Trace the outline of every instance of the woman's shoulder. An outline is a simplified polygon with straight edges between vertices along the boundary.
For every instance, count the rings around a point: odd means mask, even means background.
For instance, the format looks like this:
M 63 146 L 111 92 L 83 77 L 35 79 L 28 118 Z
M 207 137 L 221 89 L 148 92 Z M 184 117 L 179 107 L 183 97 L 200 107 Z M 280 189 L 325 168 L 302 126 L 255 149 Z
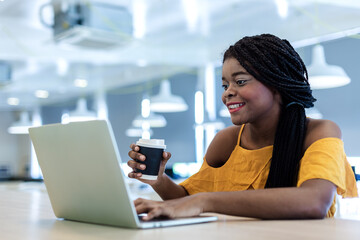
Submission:
M 307 118 L 308 120 L 306 137 L 305 138 L 304 146 L 305 150 L 313 143 L 317 141 L 318 140 L 325 138 L 337 138 L 341 139 L 341 131 L 338 125 L 332 121 L 328 120 Z
M 219 131 L 214 138 L 208 148 L 206 154 L 206 160 L 208 164 L 209 165 L 213 167 L 219 167 L 221 166 L 227 161 L 231 154 L 237 143 L 238 137 L 239 131 L 240 133 L 241 126 L 230 126 Z

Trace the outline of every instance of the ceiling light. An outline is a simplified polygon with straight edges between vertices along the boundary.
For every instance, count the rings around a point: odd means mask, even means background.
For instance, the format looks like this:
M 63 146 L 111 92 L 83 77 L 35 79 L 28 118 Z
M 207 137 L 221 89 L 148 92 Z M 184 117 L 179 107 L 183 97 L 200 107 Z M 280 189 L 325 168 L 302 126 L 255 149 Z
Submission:
M 188 31 L 192 33 L 196 31 L 196 27 L 198 23 L 199 19 L 199 5 L 197 1 L 191 0 L 183 0 L 181 1 L 183 8 L 187 24 Z
M 161 127 L 165 127 L 167 123 L 166 119 L 161 115 L 152 113 L 151 114 L 150 112 L 149 117 L 145 118 L 144 117 L 140 115 L 135 118 L 132 123 L 133 126 L 135 127 L 144 128 L 143 126 L 144 122 L 145 124 L 149 124 L 149 127 L 154 128 Z
M 288 0 L 275 0 L 276 8 L 277 6 L 277 11 L 279 15 L 282 19 L 285 19 L 288 15 L 288 8 L 289 8 L 288 4 Z
M 80 98 L 77 103 L 76 109 L 67 114 L 63 114 L 62 119 L 62 123 L 65 124 L 71 122 L 86 121 L 93 120 L 97 119 L 96 114 L 95 112 L 87 110 L 87 108 L 86 99 L 82 98 Z
M 31 128 L 33 125 L 29 118 L 29 113 L 25 111 L 23 112 L 21 112 L 19 121 L 13 123 L 8 129 L 8 133 L 13 134 L 28 134 L 28 130 L 30 126 Z
M 145 36 L 146 32 L 147 18 L 146 20 L 147 10 L 147 6 L 148 4 L 146 0 L 134 0 L 132 1 L 133 13 L 132 21 L 133 25 L 133 36 L 136 38 L 141 39 Z
M 323 117 L 322 113 L 316 108 L 314 107 L 310 108 L 306 108 L 305 110 L 306 116 L 314 119 L 322 119 Z
M 215 130 L 220 130 L 224 128 L 225 126 L 225 125 L 222 121 L 217 119 L 211 120 L 208 114 L 205 114 L 204 116 L 204 120 L 202 124 L 201 124 L 205 129 L 209 128 L 213 128 Z
M 48 98 L 49 94 L 49 92 L 45 90 L 39 90 L 35 91 L 35 96 L 38 98 L 44 98 L 42 99 Z
M 204 119 L 204 99 L 202 91 L 197 91 L 195 94 L 195 122 L 196 124 L 200 124 L 203 123 Z
M 126 135 L 129 137 L 142 137 L 144 131 L 141 127 L 133 127 L 126 130 Z M 150 136 L 152 136 L 153 132 L 150 128 L 149 130 L 145 130 L 149 132 Z
M 69 69 L 69 64 L 67 60 L 63 58 L 58 58 L 56 62 L 57 70 L 58 75 L 63 76 L 65 76 L 67 73 Z
M 351 81 L 347 74 L 345 73 L 344 69 L 339 66 L 331 65 L 327 65 L 325 58 L 324 49 L 321 45 L 317 45 L 313 47 L 312 54 L 312 61 L 311 65 L 307 68 L 309 76 L 309 82 L 312 89 L 322 89 L 338 87 L 346 85 L 350 83 Z
M 171 92 L 170 82 L 167 79 L 162 81 L 160 88 L 159 94 L 150 98 L 150 107 L 151 111 L 158 112 L 178 112 L 185 111 L 189 108 L 188 107 L 184 100 L 179 96 L 172 95 Z
M 231 117 L 230 113 L 228 109 L 224 104 L 223 107 L 220 109 L 219 114 L 221 117 Z
M 19 105 L 20 101 L 18 98 L 11 97 L 7 99 L 8 106 L 9 105 L 13 105 L 14 106 Z
M 142 117 L 147 118 L 149 117 L 151 112 L 150 111 L 150 100 L 146 98 L 144 98 L 141 103 L 141 113 Z
M 201 125 L 204 126 L 205 130 L 207 128 L 213 127 L 216 130 L 220 130 L 224 128 L 225 126 L 226 125 L 222 122 L 217 120 L 209 122 L 205 122 Z
M 74 80 L 74 85 L 77 87 L 83 88 L 87 87 L 88 83 L 89 82 L 85 79 L 78 78 Z

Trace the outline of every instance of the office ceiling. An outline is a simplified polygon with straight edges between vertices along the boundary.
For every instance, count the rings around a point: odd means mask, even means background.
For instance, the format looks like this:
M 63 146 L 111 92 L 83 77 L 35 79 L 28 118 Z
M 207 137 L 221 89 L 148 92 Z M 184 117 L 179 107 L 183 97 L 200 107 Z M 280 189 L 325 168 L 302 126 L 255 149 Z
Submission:
M 89 5 L 99 3 L 114 5 L 114 7 L 125 7 L 134 16 L 144 16 L 143 37 L 132 37 L 126 44 L 110 49 L 90 49 L 75 47 L 69 48 L 55 42 L 53 38 L 53 28 L 44 25 L 52 25 L 53 16 L 52 6 L 71 4 L 74 0 L 63 1 L 57 0 L 0 0 L 0 60 L 10 63 L 12 67 L 12 78 L 10 83 L 0 87 L 0 110 L 32 109 L 36 106 L 65 101 L 81 94 L 88 94 L 101 89 L 111 89 L 145 81 L 164 78 L 180 72 L 191 70 L 209 63 L 220 64 L 221 55 L 228 46 L 244 36 L 269 32 L 291 41 L 297 48 L 360 32 L 360 1 L 356 0 L 273 0 L 122 0 L 118 1 L 102 0 L 82 1 Z M 73 82 L 79 73 L 89 80 L 87 88 L 74 87 Z M 280 17 L 279 8 L 281 2 L 288 3 L 288 16 Z M 47 90 L 50 96 L 45 99 L 37 98 L 34 94 L 36 90 Z M 17 97 L 20 101 L 16 107 L 7 103 L 8 97 Z M 40 22 L 40 15 L 44 18 L 45 24 Z M 44 5 L 42 14 L 38 13 Z

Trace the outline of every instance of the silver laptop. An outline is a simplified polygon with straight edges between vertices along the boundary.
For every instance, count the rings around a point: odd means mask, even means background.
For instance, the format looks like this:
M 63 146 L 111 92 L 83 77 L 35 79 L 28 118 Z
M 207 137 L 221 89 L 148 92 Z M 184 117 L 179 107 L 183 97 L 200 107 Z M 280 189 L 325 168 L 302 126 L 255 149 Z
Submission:
M 104 120 L 94 120 L 96 121 L 77 122 L 66 124 L 60 124 L 46 125 L 29 129 L 30 136 L 33 143 L 53 210 L 56 217 L 69 220 L 131 228 L 150 228 L 189 224 L 214 221 L 218 218 L 212 216 L 203 216 L 191 218 L 170 219 L 147 221 L 142 221 L 136 212 L 125 178 L 126 178 L 120 166 L 120 157 L 110 124 Z

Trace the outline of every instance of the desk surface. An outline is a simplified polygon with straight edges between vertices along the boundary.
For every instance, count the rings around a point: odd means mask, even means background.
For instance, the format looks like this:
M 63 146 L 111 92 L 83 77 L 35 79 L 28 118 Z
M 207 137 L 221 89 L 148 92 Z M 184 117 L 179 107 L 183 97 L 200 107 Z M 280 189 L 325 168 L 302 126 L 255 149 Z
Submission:
M 65 239 L 87 240 L 96 239 L 160 239 L 172 240 L 195 239 L 250 239 L 254 240 L 259 239 L 294 240 L 299 239 L 324 239 L 328 240 L 333 239 L 358 239 L 360 235 L 360 221 L 340 219 L 310 220 L 270 221 L 256 220 L 252 219 L 219 215 L 219 220 L 216 222 L 184 226 L 154 229 L 140 230 L 127 229 L 68 221 L 60 220 L 56 219 L 52 211 L 48 197 L 43 184 L 37 183 L 0 183 L 0 229 L 1 239 L 38 239 L 36 240 Z

